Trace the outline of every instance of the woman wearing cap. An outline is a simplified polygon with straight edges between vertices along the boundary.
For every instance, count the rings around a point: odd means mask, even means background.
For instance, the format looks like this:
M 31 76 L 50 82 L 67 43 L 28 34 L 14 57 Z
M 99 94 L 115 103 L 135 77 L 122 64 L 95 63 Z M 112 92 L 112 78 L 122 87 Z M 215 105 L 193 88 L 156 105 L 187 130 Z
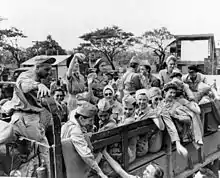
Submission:
M 148 97 L 148 93 L 146 89 L 141 89 L 136 92 L 136 98 L 138 106 L 138 110 L 137 108 L 135 114 L 136 121 L 144 120 L 148 119 L 152 119 L 156 126 L 157 126 L 156 131 L 155 128 L 151 128 L 146 134 L 140 135 L 140 139 L 138 140 L 137 149 L 137 156 L 141 156 L 145 155 L 148 151 L 156 152 L 160 150 L 162 143 L 162 139 L 158 144 L 154 145 L 154 148 L 150 147 L 153 145 L 149 145 L 149 142 L 152 143 L 152 139 L 154 139 L 154 134 L 159 130 L 157 129 L 162 130 L 164 129 L 164 125 L 162 119 L 158 116 L 156 112 L 151 109 L 148 103 L 149 101 Z
M 68 100 L 68 108 L 69 112 L 76 108 L 77 106 L 76 94 L 81 93 L 85 91 L 85 82 L 84 77 L 80 74 L 79 67 L 79 61 L 77 60 L 83 60 L 85 57 L 85 55 L 80 53 L 76 53 L 73 57 L 68 68 L 67 75 L 67 88 L 69 97 Z
M 134 97 L 130 95 L 126 95 L 122 100 L 123 108 L 123 115 L 122 115 L 119 123 L 118 126 L 120 126 L 133 123 L 135 122 L 135 117 L 136 101 Z M 139 139 L 138 135 L 137 137 L 133 137 L 128 140 L 128 147 L 129 163 L 133 162 L 136 158 L 136 152 L 137 140 Z
M 140 74 L 141 74 L 140 77 L 142 85 L 144 88 L 148 89 L 152 87 L 152 85 L 153 83 L 155 87 L 159 87 L 160 89 L 160 80 L 156 78 L 156 77 L 151 74 L 151 67 L 148 61 L 146 60 L 142 60 L 140 63 L 140 68 L 139 66 Z
M 97 60 L 94 66 L 94 67 L 96 70 L 96 72 L 95 73 L 91 73 L 88 75 L 88 79 L 91 79 L 92 83 L 91 86 L 94 96 L 100 99 L 103 98 L 103 89 L 108 83 L 108 78 L 105 74 L 107 71 L 108 64 L 109 64 L 107 60 L 103 58 L 101 58 Z
M 188 153 L 186 149 L 186 148 L 183 147 L 180 142 L 180 138 L 178 133 L 176 125 L 174 123 L 176 121 L 180 121 L 183 125 L 184 123 L 189 124 L 191 123 L 191 119 L 190 115 L 186 112 L 184 111 L 188 109 L 184 107 L 175 100 L 177 88 L 176 84 L 169 82 L 164 87 L 164 99 L 159 105 L 162 109 L 162 117 L 165 124 L 167 130 L 170 136 L 171 140 L 171 141 L 176 143 L 177 152 L 185 157 L 187 157 Z
M 111 129 L 116 127 L 117 125 L 115 120 L 116 119 L 112 118 L 111 112 L 112 113 L 110 104 L 109 103 L 104 97 L 103 99 L 99 100 L 98 105 L 99 113 L 98 111 L 99 123 L 99 131 L 102 131 Z
M 171 75 L 173 71 L 176 66 L 176 62 L 177 60 L 175 56 L 172 55 L 168 57 L 165 62 L 166 62 L 166 67 L 167 65 L 166 69 L 160 70 L 159 73 L 159 78 L 161 82 L 161 86 L 163 86 L 170 81 L 171 81 L 170 75 Z
M 112 112 L 112 116 L 118 124 L 119 120 L 120 119 L 118 119 L 121 114 L 122 116 L 122 107 L 121 103 L 120 103 L 116 100 L 114 96 L 115 96 L 115 92 L 111 85 L 108 85 L 104 87 L 103 92 L 104 97 L 110 104 L 110 105 Z

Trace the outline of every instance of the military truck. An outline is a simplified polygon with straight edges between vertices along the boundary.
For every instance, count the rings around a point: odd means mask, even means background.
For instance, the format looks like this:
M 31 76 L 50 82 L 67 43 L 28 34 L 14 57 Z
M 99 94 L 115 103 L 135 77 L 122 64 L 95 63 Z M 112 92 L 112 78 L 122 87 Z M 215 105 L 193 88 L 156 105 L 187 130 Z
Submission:
M 166 142 L 164 142 L 161 150 L 156 153 L 149 153 L 142 157 L 136 158 L 136 160 L 130 164 L 128 160 L 128 139 L 151 131 L 156 127 L 151 120 L 143 120 L 127 125 L 122 126 L 109 130 L 92 134 L 91 140 L 95 151 L 103 149 L 106 147 L 115 143 L 120 143 L 121 145 L 122 160 L 121 165 L 123 169 L 133 175 L 137 175 L 141 177 L 146 165 L 152 162 L 158 163 L 164 170 L 165 174 L 164 178 L 185 178 L 190 177 L 202 167 L 209 167 L 217 176 L 218 174 L 220 151 L 220 133 L 218 129 L 218 119 L 220 116 L 216 109 L 214 102 L 204 104 L 200 105 L 201 111 L 201 119 L 204 129 L 204 136 L 203 134 L 204 145 L 200 149 L 196 150 L 192 143 L 184 143 L 189 153 L 187 160 L 178 154 L 175 148 L 171 143 L 168 135 L 167 135 L 165 130 L 163 135 L 164 135 Z M 61 139 L 60 138 L 61 124 L 56 111 L 56 105 L 52 98 L 48 98 L 48 108 L 53 115 L 53 140 L 50 146 L 43 145 L 33 140 L 22 138 L 22 139 L 48 149 L 50 157 L 50 164 L 51 178 L 65 178 L 65 170 L 62 155 Z M 213 124 L 216 129 L 210 131 L 208 125 Z M 8 151 L 4 157 L 10 159 L 11 156 Z M 11 169 L 9 165 L 7 169 Z M 6 171 L 10 173 L 10 170 Z

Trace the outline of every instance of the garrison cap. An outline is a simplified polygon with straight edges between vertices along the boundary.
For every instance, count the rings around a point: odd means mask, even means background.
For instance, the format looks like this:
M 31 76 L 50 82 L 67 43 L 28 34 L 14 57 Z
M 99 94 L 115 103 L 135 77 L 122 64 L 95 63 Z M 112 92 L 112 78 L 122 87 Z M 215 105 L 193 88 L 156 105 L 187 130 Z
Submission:
M 130 95 L 125 95 L 122 100 L 122 104 L 125 106 L 130 105 L 132 105 L 136 103 L 136 101 L 134 97 Z
M 35 63 L 38 64 L 45 64 L 45 63 L 49 64 L 53 64 L 56 60 L 55 58 L 48 56 L 37 56 L 35 60 Z
M 83 116 L 88 117 L 92 117 L 97 113 L 97 109 L 96 106 L 88 102 L 84 101 L 81 105 L 78 105 L 76 109 L 76 113 L 77 113 Z
M 104 112 L 108 111 L 111 107 L 109 102 L 104 98 L 100 100 L 99 99 L 98 106 L 99 111 Z

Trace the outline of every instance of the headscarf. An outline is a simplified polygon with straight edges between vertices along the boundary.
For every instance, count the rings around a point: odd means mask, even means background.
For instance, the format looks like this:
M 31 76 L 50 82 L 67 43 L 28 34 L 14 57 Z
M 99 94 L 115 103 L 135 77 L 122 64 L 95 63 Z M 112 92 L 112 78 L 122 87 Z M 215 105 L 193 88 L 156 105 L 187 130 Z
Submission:
M 114 97 L 115 93 L 115 92 L 112 86 L 110 85 L 106 85 L 103 90 L 103 95 L 104 95 L 106 90 L 111 90 L 113 94 Z

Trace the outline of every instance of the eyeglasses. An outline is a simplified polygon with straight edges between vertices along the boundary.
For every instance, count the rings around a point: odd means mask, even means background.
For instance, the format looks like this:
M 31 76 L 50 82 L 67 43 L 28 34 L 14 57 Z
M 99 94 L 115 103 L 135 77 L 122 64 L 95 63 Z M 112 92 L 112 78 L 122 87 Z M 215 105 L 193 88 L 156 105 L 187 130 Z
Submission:
M 108 96 L 112 96 L 114 94 L 112 93 L 106 93 L 103 95 Z
M 162 97 L 158 97 L 153 100 L 157 101 L 155 102 L 160 101 L 162 100 Z

